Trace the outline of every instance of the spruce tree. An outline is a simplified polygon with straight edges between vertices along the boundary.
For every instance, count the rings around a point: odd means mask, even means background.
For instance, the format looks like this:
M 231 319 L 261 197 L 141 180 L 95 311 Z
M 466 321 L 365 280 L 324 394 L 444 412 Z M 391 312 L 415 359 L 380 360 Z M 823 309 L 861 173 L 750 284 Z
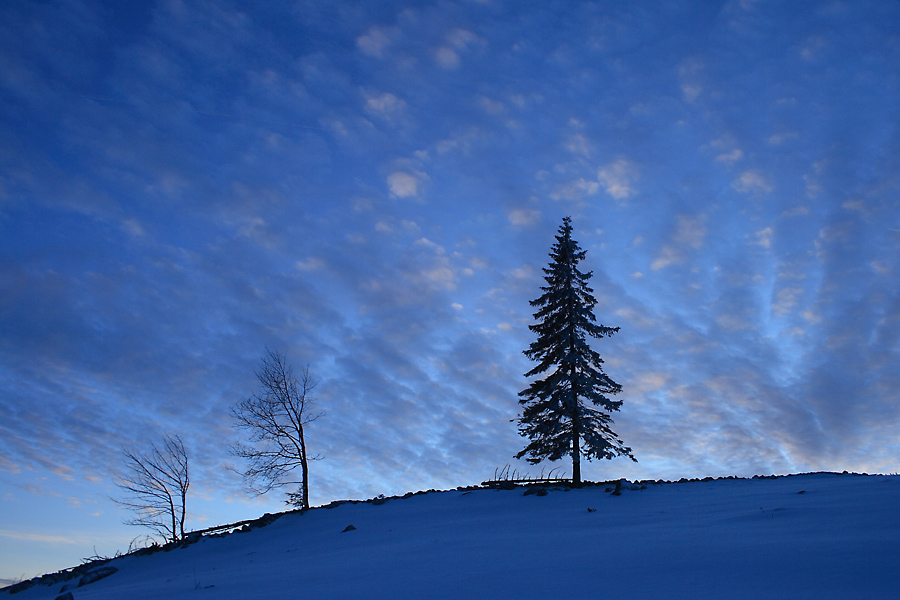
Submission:
M 577 485 L 581 483 L 581 458 L 610 458 L 623 455 L 635 460 L 630 451 L 609 427 L 613 423 L 610 413 L 619 409 L 623 401 L 609 398 L 621 392 L 622 387 L 603 372 L 601 356 L 588 345 L 587 336 L 598 338 L 613 336 L 620 328 L 598 325 L 592 310 L 596 304 L 592 289 L 586 285 L 593 272 L 581 272 L 577 266 L 586 254 L 572 238 L 571 218 L 564 217 L 550 255 L 552 261 L 544 270 L 547 285 L 541 287 L 543 294 L 529 304 L 538 309 L 534 316 L 536 324 L 528 326 L 538 337 L 523 354 L 538 364 L 524 376 L 529 378 L 547 373 L 544 377 L 536 379 L 518 395 L 524 411 L 518 421 L 520 434 L 529 438 L 530 442 L 515 458 L 526 456 L 530 463 L 535 464 L 545 459 L 558 460 L 567 455 L 572 455 L 572 482 Z

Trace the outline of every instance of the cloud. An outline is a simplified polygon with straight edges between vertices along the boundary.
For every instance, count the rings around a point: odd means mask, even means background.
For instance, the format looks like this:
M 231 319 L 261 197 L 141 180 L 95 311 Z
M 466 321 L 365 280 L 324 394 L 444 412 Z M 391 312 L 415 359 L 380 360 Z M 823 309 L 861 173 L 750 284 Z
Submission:
M 816 61 L 823 51 L 827 49 L 829 44 L 823 36 L 816 35 L 808 38 L 807 39 L 800 49 L 800 54 L 803 59 L 809 61 Z
M 682 95 L 687 102 L 692 103 L 699 97 L 703 90 L 702 86 L 696 83 L 682 82 L 681 87 Z
M 377 27 L 371 27 L 367 33 L 357 38 L 356 43 L 358 48 L 365 54 L 380 58 L 384 56 L 385 49 L 391 44 L 391 38 L 384 29 Z
M 694 103 L 703 92 L 702 75 L 704 68 L 703 62 L 696 58 L 692 58 L 684 61 L 678 68 L 678 74 L 683 99 L 689 103 Z
M 768 143 L 775 146 L 780 145 L 784 143 L 789 140 L 793 140 L 798 138 L 799 134 L 796 132 L 785 132 L 771 135 L 768 139 Z
M 479 45 L 484 43 L 480 37 L 471 31 L 465 29 L 457 28 L 447 35 L 447 41 L 454 47 L 460 49 L 465 49 L 477 44 Z
M 511 269 L 508 274 L 515 279 L 524 280 L 532 280 L 537 276 L 538 272 L 533 266 L 529 265 L 523 265 L 522 267 Z
M 435 59 L 439 66 L 444 69 L 451 70 L 458 68 L 460 61 L 459 55 L 457 53 L 454 49 L 447 47 L 440 47 L 435 50 Z
M 316 257 L 311 257 L 305 260 L 295 262 L 297 267 L 300 271 L 315 271 L 320 270 L 327 265 L 324 260 L 320 258 Z
M 582 178 L 557 186 L 550 196 L 553 200 L 582 200 L 587 196 L 595 195 L 599 188 L 599 184 L 594 181 L 589 181 Z
M 460 65 L 461 60 L 460 53 L 465 51 L 476 45 L 484 45 L 483 41 L 479 36 L 468 30 L 458 28 L 449 33 L 446 37 L 446 44 L 435 49 L 434 55 L 436 61 L 441 68 L 448 70 L 456 70 Z
M 680 249 L 670 246 L 664 246 L 656 258 L 651 264 L 651 269 L 656 270 L 662 269 L 672 264 L 678 263 L 684 260 L 683 254 Z
M 772 311 L 779 316 L 786 316 L 792 314 L 794 310 L 801 302 L 805 294 L 805 289 L 801 286 L 788 283 L 777 289 L 772 300 Z
M 892 269 L 886 262 L 879 260 L 875 260 L 870 263 L 871 268 L 877 272 L 878 274 L 886 276 L 892 274 Z
M 743 193 L 768 193 L 772 191 L 773 187 L 766 176 L 757 170 L 746 170 L 738 178 L 732 182 L 732 187 L 737 191 Z
M 457 283 L 457 278 L 456 274 L 446 258 L 438 259 L 437 263 L 422 271 L 422 273 L 429 282 L 440 288 L 448 290 L 456 289 Z
M 575 133 L 570 135 L 569 135 L 564 143 L 564 145 L 568 151 L 574 154 L 589 158 L 591 154 L 591 144 L 583 134 L 579 133 Z
M 514 209 L 508 213 L 508 219 L 511 224 L 517 227 L 528 227 L 533 225 L 540 219 L 541 215 L 540 211 L 532 209 Z
M 715 160 L 731 166 L 742 159 L 744 155 L 744 151 L 737 147 L 737 143 L 731 134 L 726 134 L 712 141 L 710 145 L 720 151 Z
M 418 198 L 420 193 L 420 187 L 424 174 L 417 172 L 414 174 L 404 171 L 396 171 L 388 176 L 387 181 L 391 195 L 398 198 Z
M 414 244 L 421 247 L 426 248 L 439 255 L 446 255 L 446 250 L 438 244 L 426 238 L 422 237 L 415 241 Z
M 633 163 L 625 159 L 619 159 L 600 168 L 598 175 L 599 181 L 604 187 L 605 191 L 611 196 L 619 200 L 623 200 L 635 195 L 638 191 L 634 188 L 634 184 L 638 181 L 638 174 L 637 169 Z
M 771 248 L 771 243 L 773 234 L 773 230 L 770 226 L 766 228 L 756 232 L 755 235 L 757 239 L 755 243 L 767 249 Z
M 125 219 L 122 223 L 122 228 L 126 231 L 131 235 L 135 237 L 142 237 L 146 235 L 145 231 L 138 220 L 133 218 L 128 218 L 130 219 Z
M 651 269 L 656 271 L 674 264 L 686 262 L 690 250 L 698 250 L 703 247 L 706 237 L 707 230 L 704 216 L 690 217 L 682 215 L 677 218 L 677 226 L 670 242 L 663 246 L 659 253 L 651 264 Z
M 427 286 L 445 290 L 451 290 L 456 289 L 458 279 L 456 270 L 451 260 L 442 246 L 426 238 L 422 237 L 415 241 L 413 247 L 426 251 L 417 262 L 418 266 L 417 271 L 408 273 L 408 277 L 412 280 L 418 279 Z
M 20 465 L 11 461 L 7 457 L 0 455 L 0 470 L 2 470 L 14 474 L 22 473 L 22 469 Z
M 21 532 L 5 530 L 0 530 L 0 536 L 22 542 L 34 542 L 46 544 L 77 544 L 82 543 L 82 539 L 71 538 L 63 536 Z
M 618 317 L 624 320 L 624 323 L 640 329 L 648 329 L 658 325 L 658 321 L 652 316 L 633 307 L 615 309 L 614 314 Z M 631 276 L 639 279 L 644 276 L 640 273 L 636 273 Z
M 735 148 L 729 152 L 721 154 L 716 157 L 716 161 L 725 163 L 729 165 L 732 165 L 740 160 L 743 156 L 743 151 L 737 148 Z
M 367 95 L 365 99 L 365 110 L 369 113 L 389 121 L 393 121 L 403 115 L 406 109 L 406 103 L 392 93 L 384 92 L 385 93 Z
M 488 113 L 494 115 L 501 115 L 505 110 L 503 103 L 491 99 L 484 96 L 479 96 L 477 101 L 480 107 Z

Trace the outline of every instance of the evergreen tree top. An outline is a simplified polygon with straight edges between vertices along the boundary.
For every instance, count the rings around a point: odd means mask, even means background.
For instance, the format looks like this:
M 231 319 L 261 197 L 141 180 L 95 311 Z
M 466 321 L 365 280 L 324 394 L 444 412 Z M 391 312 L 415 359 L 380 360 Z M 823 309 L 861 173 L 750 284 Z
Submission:
M 578 263 L 585 258 L 586 253 L 572 237 L 571 217 L 565 216 L 556 236 L 556 242 L 552 247 L 550 255 L 552 260 L 548 267 L 543 268 L 547 285 L 540 288 L 544 293 L 538 298 L 529 302 L 532 307 L 542 307 L 533 315 L 538 324 L 529 326 L 532 331 L 539 333 L 544 329 L 552 329 L 558 327 L 561 319 L 572 327 L 593 337 L 610 336 L 620 329 L 595 324 L 596 319 L 592 311 L 596 303 L 593 289 L 586 284 L 593 275 L 592 271 L 583 272 L 578 269 Z M 549 324 L 541 322 L 555 314 L 559 319 L 551 319 Z M 535 358 L 530 353 L 536 344 L 532 344 L 532 348 L 525 352 L 530 358 Z

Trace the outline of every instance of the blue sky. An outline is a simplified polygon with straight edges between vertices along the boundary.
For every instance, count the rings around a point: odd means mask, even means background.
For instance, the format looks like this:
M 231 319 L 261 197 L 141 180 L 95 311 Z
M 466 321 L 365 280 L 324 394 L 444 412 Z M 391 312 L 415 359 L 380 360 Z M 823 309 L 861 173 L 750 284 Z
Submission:
M 116 3 L 7 1 L 0 9 L 0 548 L 4 579 L 72 566 L 85 556 L 123 551 L 139 531 L 120 524 L 127 516 L 109 500 L 123 445 L 140 448 L 170 432 L 182 435 L 192 460 L 191 529 L 280 510 L 281 495 L 249 499 L 226 451 L 236 436 L 228 409 L 257 389 L 253 373 L 268 346 L 318 377 L 317 399 L 326 415 L 307 431 L 309 446 L 325 458 L 311 466 L 311 503 L 478 483 L 507 463 L 536 474 L 540 469 L 512 459 L 526 443 L 516 432 L 517 392 L 524 388 L 531 313 L 556 229 L 569 214 L 593 277 L 599 322 L 622 330 L 594 345 L 624 390 L 614 429 L 640 462 L 620 459 L 584 465 L 584 478 L 666 478 L 832 470 L 897 472 L 900 425 L 900 251 L 900 4 L 879 1 L 537 2 L 504 1 L 267 3 L 181 1 Z

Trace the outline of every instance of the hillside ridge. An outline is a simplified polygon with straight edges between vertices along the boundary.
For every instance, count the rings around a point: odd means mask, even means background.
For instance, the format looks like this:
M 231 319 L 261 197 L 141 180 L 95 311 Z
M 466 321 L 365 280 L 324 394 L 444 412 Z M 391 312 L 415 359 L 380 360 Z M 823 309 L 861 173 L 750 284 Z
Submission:
M 774 481 L 804 483 L 797 490 L 792 487 L 778 497 L 778 506 L 759 506 L 760 514 L 770 519 L 791 514 L 793 519 L 804 520 L 804 507 L 787 496 L 806 494 L 809 482 L 815 484 L 819 498 L 828 496 L 846 503 L 850 495 L 834 495 L 827 482 L 849 481 L 851 476 L 896 480 L 895 476 L 844 472 L 800 473 L 784 475 L 729 476 L 659 480 L 583 482 L 581 486 L 558 484 L 517 484 L 513 482 L 493 486 L 475 485 L 442 490 L 432 489 L 392 496 L 379 496 L 363 500 L 337 500 L 305 511 L 289 510 L 252 519 L 192 532 L 181 542 L 141 549 L 113 557 L 95 557 L 79 566 L 34 578 L 0 590 L 10 595 L 33 591 L 28 597 L 44 597 L 37 593 L 38 589 L 78 590 L 79 596 L 100 586 L 98 574 L 103 567 L 107 583 L 118 578 L 117 572 L 126 564 L 133 573 L 141 570 L 143 557 L 177 554 L 199 545 L 214 554 L 219 548 L 208 545 L 215 540 L 233 540 L 227 544 L 235 552 L 241 552 L 239 539 L 246 540 L 247 550 L 257 544 L 262 551 L 275 552 L 274 546 L 233 535 L 265 529 L 289 516 L 292 522 L 281 527 L 288 540 L 305 535 L 312 547 L 334 545 L 334 539 L 328 534 L 330 542 L 321 544 L 327 531 L 343 534 L 355 530 L 360 535 L 371 535 L 378 530 L 380 537 L 366 539 L 377 548 L 407 544 L 416 539 L 418 529 L 409 529 L 407 521 L 413 521 L 424 530 L 441 531 L 439 538 L 467 550 L 474 543 L 475 547 L 490 545 L 490 541 L 478 541 L 480 531 L 486 536 L 492 532 L 495 537 L 524 535 L 517 527 L 518 521 L 508 516 L 523 508 L 504 495 L 499 502 L 482 500 L 466 508 L 454 502 L 473 493 L 522 490 L 515 497 L 546 496 L 552 493 L 579 492 L 577 510 L 589 515 L 597 512 L 603 497 L 612 496 L 615 491 L 641 492 L 645 490 L 679 489 L 685 493 L 648 503 L 644 497 L 639 510 L 622 510 L 624 505 L 609 504 L 600 514 L 607 514 L 617 522 L 604 524 L 615 529 L 622 524 L 634 523 L 635 535 L 652 520 L 647 517 L 669 512 L 673 532 L 689 527 L 690 520 L 706 520 L 712 515 L 722 515 L 723 522 L 758 518 L 752 516 L 754 508 L 743 496 L 749 488 L 705 489 L 696 495 L 693 487 L 682 484 L 694 483 Z M 521 521 L 539 525 L 541 517 L 572 519 L 572 501 L 558 502 L 546 506 L 560 514 L 552 515 L 544 511 L 520 513 Z M 535 531 L 533 535 L 556 537 L 570 535 L 580 536 L 579 529 L 589 523 L 569 523 L 560 531 Z M 381 506 L 389 503 L 395 507 L 387 514 L 378 515 L 358 512 L 363 506 Z M 396 501 L 429 496 L 433 499 L 425 504 L 407 505 Z M 456 540 L 454 527 L 441 526 L 441 520 L 450 519 L 468 542 Z M 690 497 L 689 503 L 676 511 L 671 501 Z M 398 538 L 388 532 L 402 530 L 409 532 L 408 538 Z M 342 545 L 340 552 L 356 552 L 360 550 Z M 501 543 L 494 549 L 503 554 L 506 548 Z M 429 546 L 436 560 L 442 554 Z M 770 493 L 759 487 L 756 495 Z M 337 522 L 332 516 L 339 513 L 343 518 Z M 872 500 L 870 510 L 879 508 Z M 326 521 L 331 524 L 327 527 L 318 527 Z M 383 515 L 388 526 L 378 520 Z M 276 537 L 283 546 L 286 539 Z M 580 543 L 591 543 L 588 538 Z

